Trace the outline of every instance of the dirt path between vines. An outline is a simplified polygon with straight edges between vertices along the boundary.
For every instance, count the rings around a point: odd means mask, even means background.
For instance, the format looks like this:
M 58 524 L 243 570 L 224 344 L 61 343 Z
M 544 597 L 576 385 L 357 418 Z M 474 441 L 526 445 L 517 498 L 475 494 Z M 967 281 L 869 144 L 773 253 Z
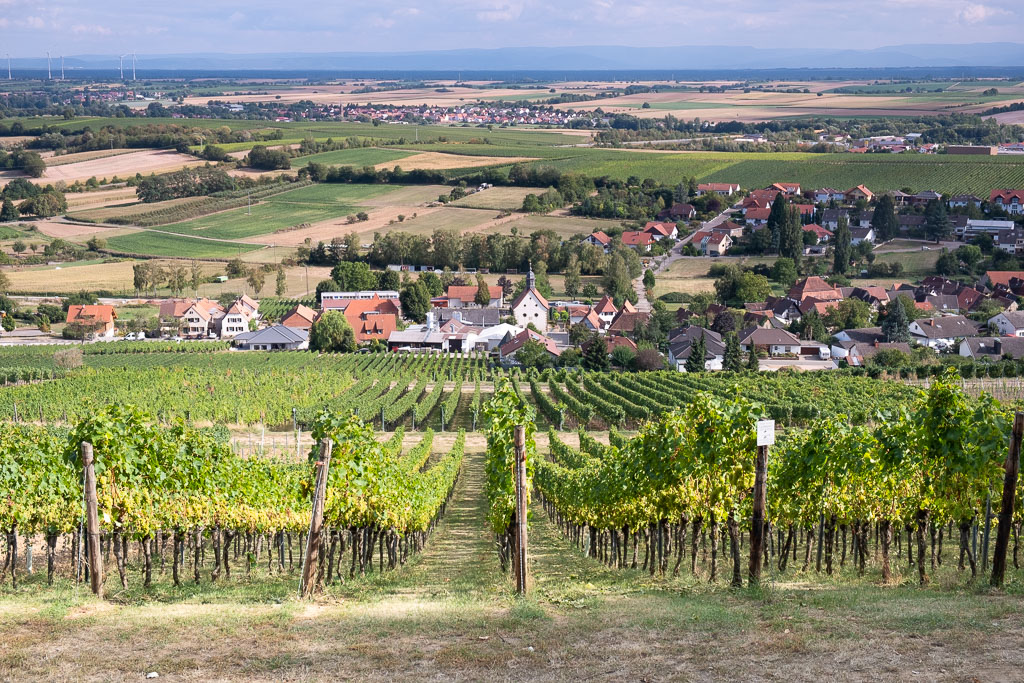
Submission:
M 486 523 L 484 455 L 469 453 L 446 516 L 432 535 L 424 552 L 403 568 L 330 587 L 325 595 L 308 604 L 295 599 L 297 571 L 269 577 L 258 568 L 247 576 L 238 560 L 231 580 L 172 588 L 164 575 L 147 591 L 135 586 L 120 592 L 115 576 L 108 580 L 109 602 L 97 603 L 67 582 L 48 589 L 38 573 L 17 591 L 0 587 L 0 680 L 138 680 L 155 671 L 161 681 L 239 680 L 254 681 L 359 679 L 368 681 L 479 680 L 545 681 L 696 680 L 856 681 L 861 680 L 1022 680 L 1024 628 L 1020 576 L 1015 575 L 1006 593 L 943 585 L 923 591 L 911 585 L 882 589 L 863 578 L 775 577 L 768 590 L 757 594 L 708 585 L 703 577 L 652 578 L 637 570 L 611 570 L 581 555 L 562 538 L 535 502 L 531 510 L 530 542 L 531 594 L 525 602 L 511 597 L 509 581 L 501 574 Z

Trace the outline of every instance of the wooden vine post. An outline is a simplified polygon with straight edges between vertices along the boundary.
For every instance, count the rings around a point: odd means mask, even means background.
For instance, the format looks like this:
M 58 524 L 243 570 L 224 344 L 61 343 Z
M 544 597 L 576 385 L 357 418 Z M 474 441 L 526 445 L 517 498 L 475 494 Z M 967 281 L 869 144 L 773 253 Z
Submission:
M 1016 412 L 1014 420 L 1010 445 L 1004 467 L 1005 469 L 1004 482 L 990 584 L 994 586 L 1001 586 L 1004 579 L 1007 552 L 1012 523 L 1012 518 L 1015 501 L 1015 492 L 1017 484 L 1020 464 L 1020 450 L 1022 439 L 1024 435 L 1024 412 Z
M 513 523 L 514 547 L 513 565 L 517 594 L 525 596 L 527 588 L 527 493 L 527 483 L 525 429 L 524 425 L 516 425 L 514 433 L 514 465 L 516 504 Z
M 321 439 L 319 459 L 316 464 L 316 479 L 313 498 L 311 519 L 301 579 L 300 596 L 306 598 L 312 595 L 318 583 L 317 577 L 324 513 L 324 504 L 331 453 L 332 442 L 329 438 Z
M 753 507 L 750 536 L 749 577 L 749 584 L 757 587 L 760 583 L 764 550 L 764 530 L 766 513 L 767 481 L 767 462 L 769 446 L 774 443 L 774 420 L 763 420 L 757 422 L 757 451 L 755 463 L 755 480 L 753 494 Z
M 98 597 L 103 598 L 103 559 L 100 547 L 100 533 L 98 511 L 98 503 L 94 465 L 93 448 L 89 442 L 84 442 L 80 445 L 84 472 L 87 534 L 87 549 L 91 590 Z

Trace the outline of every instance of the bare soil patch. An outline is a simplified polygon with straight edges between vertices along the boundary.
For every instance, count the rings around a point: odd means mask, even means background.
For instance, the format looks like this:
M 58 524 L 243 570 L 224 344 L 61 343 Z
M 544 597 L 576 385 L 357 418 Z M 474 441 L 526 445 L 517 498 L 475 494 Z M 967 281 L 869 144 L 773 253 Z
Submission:
M 75 180 L 85 180 L 94 176 L 98 178 L 110 178 L 115 175 L 123 177 L 140 173 L 164 172 L 205 163 L 189 155 L 163 150 L 149 150 L 132 152 L 115 156 L 72 163 L 47 168 L 42 178 L 31 180 L 38 183 L 48 183 L 60 180 L 71 182 Z
M 416 169 L 429 170 L 441 170 L 511 164 L 519 162 L 534 161 L 534 158 L 526 157 L 505 157 L 473 156 L 443 153 L 439 152 L 426 152 L 403 158 L 400 162 L 401 167 L 406 170 Z M 395 162 L 388 162 L 375 166 L 377 170 L 394 168 Z

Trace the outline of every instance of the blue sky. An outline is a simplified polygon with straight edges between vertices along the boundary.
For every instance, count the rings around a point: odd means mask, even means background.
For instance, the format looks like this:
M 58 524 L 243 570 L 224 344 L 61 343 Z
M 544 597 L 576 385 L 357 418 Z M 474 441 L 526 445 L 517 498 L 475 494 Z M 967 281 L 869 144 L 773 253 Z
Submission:
M 756 47 L 792 47 L 867 48 L 908 43 L 1020 42 L 1024 5 L 1020 0 L 866 0 L 843 3 L 797 0 L 771 3 L 760 0 L 675 1 L 665 0 L 440 0 L 429 2 L 390 0 L 326 0 L 319 2 L 268 0 L 134 0 L 0 0 L 0 52 L 17 57 L 41 56 L 47 49 L 56 54 L 112 54 L 136 50 L 140 55 L 191 52 L 249 52 L 402 51 L 461 48 L 578 45 L 672 46 L 677 45 L 748 45 Z

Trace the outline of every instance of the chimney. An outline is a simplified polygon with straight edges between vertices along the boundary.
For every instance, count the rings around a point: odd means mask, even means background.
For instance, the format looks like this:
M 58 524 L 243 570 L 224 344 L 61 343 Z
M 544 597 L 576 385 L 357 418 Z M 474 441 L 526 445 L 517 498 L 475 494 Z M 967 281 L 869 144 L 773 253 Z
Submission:
M 929 319 L 929 324 L 933 327 L 935 327 L 935 319 L 933 318 L 931 319 Z
M 437 329 L 436 321 L 434 312 L 431 311 L 426 314 L 426 326 L 428 331 L 436 331 Z

